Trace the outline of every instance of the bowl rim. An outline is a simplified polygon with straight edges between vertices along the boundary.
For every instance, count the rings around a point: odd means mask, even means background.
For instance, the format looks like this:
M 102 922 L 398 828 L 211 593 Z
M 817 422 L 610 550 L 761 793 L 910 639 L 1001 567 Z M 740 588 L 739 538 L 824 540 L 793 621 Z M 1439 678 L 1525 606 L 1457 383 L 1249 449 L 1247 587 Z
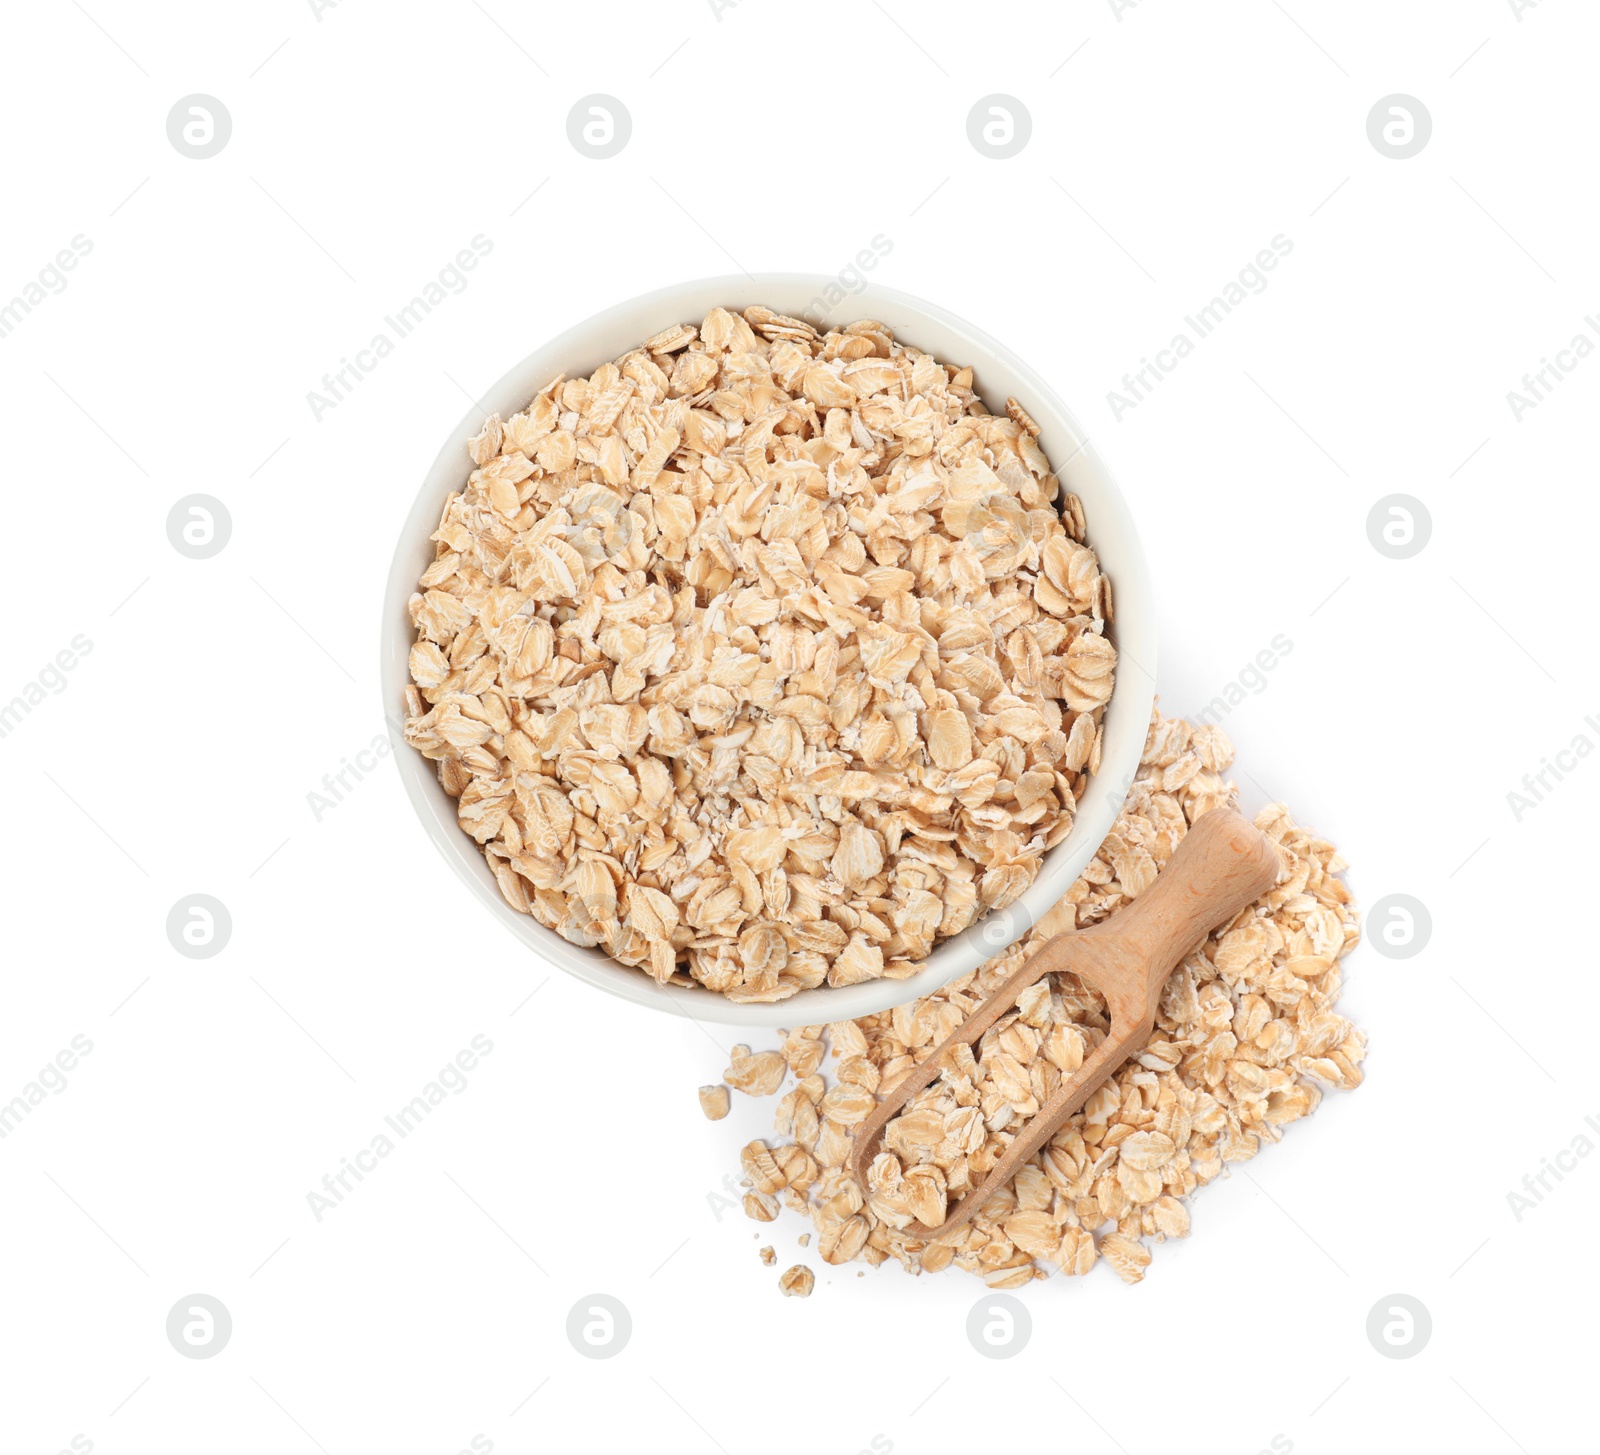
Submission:
M 621 999 L 697 1021 L 770 1029 L 852 1019 L 913 1001 L 968 973 L 1027 933 L 1071 886 L 1105 840 L 1136 774 L 1154 704 L 1156 639 L 1152 583 L 1132 513 L 1088 435 L 1046 380 L 1013 350 L 940 305 L 869 281 L 860 289 L 845 289 L 843 276 L 779 272 L 705 277 L 672 284 L 626 299 L 565 329 L 508 369 L 450 431 L 418 489 L 401 527 L 387 576 L 379 644 L 379 682 L 384 718 L 393 728 L 401 719 L 413 630 L 406 607 L 427 558 L 423 553 L 450 493 L 462 487 L 472 464 L 465 445 L 491 411 L 508 418 L 559 373 L 579 377 L 676 322 L 700 318 L 714 305 L 742 309 L 756 303 L 818 322 L 843 306 L 828 296 L 837 291 L 850 304 L 849 319 L 876 318 L 888 324 L 897 337 L 946 361 L 973 365 L 978 392 L 992 410 L 1012 394 L 1029 410 L 1063 489 L 1083 497 L 1088 536 L 1114 588 L 1115 611 L 1106 631 L 1118 651 L 1117 679 L 1102 722 L 1102 760 L 1079 804 L 1071 834 L 1044 855 L 1040 872 L 1022 897 L 936 946 L 911 976 L 802 991 L 776 1003 L 739 1003 L 703 987 L 661 986 L 646 973 L 610 959 L 602 949 L 576 946 L 506 903 L 477 843 L 457 826 L 454 806 L 430 763 L 395 734 L 394 759 L 408 798 L 435 848 L 479 901 L 541 961 Z M 608 352 L 601 339 L 626 337 L 624 345 Z M 810 304 L 828 304 L 820 319 Z

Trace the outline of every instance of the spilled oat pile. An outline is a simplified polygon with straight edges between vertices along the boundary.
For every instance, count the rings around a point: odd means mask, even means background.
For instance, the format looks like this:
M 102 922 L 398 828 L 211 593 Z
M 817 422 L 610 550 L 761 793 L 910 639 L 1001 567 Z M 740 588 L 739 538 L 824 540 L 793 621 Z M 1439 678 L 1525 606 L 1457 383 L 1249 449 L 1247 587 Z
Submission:
M 912 1273 L 956 1266 L 1006 1289 L 1055 1272 L 1085 1274 L 1102 1258 L 1128 1283 L 1142 1279 L 1154 1243 L 1190 1232 L 1189 1196 L 1232 1163 L 1250 1159 L 1318 1105 L 1323 1090 L 1358 1086 L 1364 1034 L 1337 1013 L 1342 958 L 1357 942 L 1357 918 L 1340 875 L 1345 863 L 1331 844 L 1295 824 L 1282 804 L 1262 810 L 1255 823 L 1277 844 L 1285 866 L 1276 887 L 1189 953 L 1166 984 L 1152 1037 L 952 1241 L 930 1245 L 902 1231 L 915 1220 L 931 1226 L 1000 1159 L 1013 1135 L 1106 1034 L 1102 1002 L 1070 975 L 1051 975 L 1034 987 L 978 1042 L 976 1067 L 946 1072 L 888 1130 L 865 1197 L 846 1169 L 853 1131 L 908 1068 L 923 1059 L 1050 934 L 1101 920 L 1149 886 L 1194 819 L 1235 797 L 1223 776 L 1233 752 L 1223 731 L 1155 715 L 1136 782 L 1108 839 L 1080 879 L 1024 942 L 933 995 L 886 1013 L 790 1032 L 779 1051 L 737 1051 L 724 1080 L 747 1095 L 773 1095 L 794 1078 L 777 1106 L 775 1139 L 751 1141 L 741 1153 L 747 1215 L 771 1222 L 785 1206 L 810 1217 L 824 1263 L 898 1261 Z M 727 1092 L 707 1088 L 701 1102 L 710 1117 L 725 1114 Z
M 755 306 L 668 329 L 586 378 L 556 378 L 510 419 L 491 417 L 469 446 L 474 469 L 445 505 L 432 560 L 408 606 L 415 627 L 405 737 L 431 761 L 512 906 L 565 937 L 668 981 L 755 1002 L 913 972 L 935 944 L 1020 896 L 1067 833 L 1100 751 L 1101 716 L 1113 689 L 1112 602 L 1075 496 L 1062 494 L 1031 417 L 1015 400 L 994 416 L 975 392 L 972 370 L 933 359 L 869 320 L 826 332 Z

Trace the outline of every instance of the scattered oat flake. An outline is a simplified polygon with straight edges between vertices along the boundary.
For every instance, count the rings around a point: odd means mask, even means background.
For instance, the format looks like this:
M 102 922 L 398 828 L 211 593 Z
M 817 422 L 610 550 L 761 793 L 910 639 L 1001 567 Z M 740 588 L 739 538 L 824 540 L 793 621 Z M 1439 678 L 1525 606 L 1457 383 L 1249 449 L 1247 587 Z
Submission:
M 724 1080 L 730 1086 L 750 1096 L 772 1095 L 781 1083 L 787 1070 L 787 1064 L 778 1051 L 764 1051 L 736 1059 L 723 1073 Z
M 780 1102 L 775 1138 L 746 1145 L 740 1165 L 757 1217 L 802 1211 L 825 1263 L 896 1261 L 913 1274 L 957 1268 L 1000 1290 L 1052 1275 L 1086 1276 L 1102 1261 L 1125 1283 L 1142 1280 L 1156 1244 L 1190 1236 L 1192 1195 L 1235 1163 L 1255 1157 L 1316 1108 L 1325 1092 L 1359 1086 L 1366 1037 L 1338 1011 L 1342 959 L 1358 941 L 1358 922 L 1335 846 L 1297 824 L 1282 804 L 1262 809 L 1255 822 L 1279 849 L 1285 868 L 1275 887 L 1184 957 L 1163 989 L 1152 1037 L 949 1243 L 927 1244 L 907 1231 L 914 1221 L 932 1225 L 1001 1158 L 1015 1134 L 1106 1035 L 1105 1006 L 1071 976 L 1052 976 L 1034 986 L 972 1046 L 954 1049 L 937 1079 L 889 1124 L 864 1193 L 846 1170 L 854 1130 L 906 1070 L 923 1058 L 1052 933 L 1101 922 L 1147 888 L 1198 816 L 1235 798 L 1223 776 L 1234 756 L 1224 733 L 1155 714 L 1128 799 L 1096 859 L 1026 940 L 926 998 L 875 1015 L 789 1032 L 783 1053 L 798 1079 Z M 1065 593 L 1074 589 L 1070 542 L 1055 562 Z M 735 1068 L 759 1056 L 739 1047 Z
M 1137 1239 L 1118 1233 L 1110 1233 L 1103 1238 L 1100 1245 L 1101 1256 L 1125 1283 L 1135 1283 L 1142 1280 L 1145 1268 L 1151 1263 L 1151 1255 L 1148 1249 Z
M 730 1099 L 728 1086 L 720 1084 L 701 1086 L 698 1093 L 701 1109 L 707 1119 L 715 1121 L 727 1117 L 730 1107 Z
M 814 1287 L 814 1274 L 807 1266 L 800 1264 L 787 1269 L 780 1277 L 779 1287 L 785 1297 L 809 1297 Z

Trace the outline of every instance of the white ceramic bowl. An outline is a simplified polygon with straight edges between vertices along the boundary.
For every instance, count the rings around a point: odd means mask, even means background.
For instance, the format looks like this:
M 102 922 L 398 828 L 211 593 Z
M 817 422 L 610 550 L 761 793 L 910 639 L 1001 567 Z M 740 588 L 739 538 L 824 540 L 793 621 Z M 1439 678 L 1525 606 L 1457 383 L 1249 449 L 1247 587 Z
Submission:
M 481 902 L 524 946 L 532 959 L 552 964 L 595 987 L 637 1003 L 704 1021 L 775 1028 L 854 1018 L 911 1001 L 970 971 L 1027 932 L 1072 884 L 1104 840 L 1138 767 L 1154 697 L 1155 623 L 1147 565 L 1128 508 L 1083 431 L 1043 378 L 996 340 L 938 306 L 870 283 L 825 314 L 817 308 L 836 279 L 802 273 L 709 278 L 664 288 L 610 308 L 543 345 L 506 373 L 482 400 L 488 409 L 509 418 L 557 374 L 584 375 L 674 323 L 699 321 L 716 305 L 739 310 L 756 303 L 818 323 L 841 324 L 865 317 L 883 321 L 901 339 L 948 363 L 973 366 L 978 391 L 993 412 L 1002 412 L 1007 396 L 1017 397 L 1041 427 L 1040 442 L 1067 489 L 1082 500 L 1089 539 L 1114 587 L 1116 620 L 1108 632 L 1120 653 L 1115 689 L 1105 715 L 1101 767 L 1080 804 L 1072 834 L 1045 856 L 1040 874 L 1021 899 L 936 947 L 913 977 L 806 991 L 774 1004 L 739 1004 L 699 987 L 659 986 L 644 972 L 615 963 L 603 951 L 575 946 L 505 903 L 477 845 L 457 824 L 455 804 L 438 783 L 432 763 L 401 744 L 394 755 L 406 789 L 434 846 Z M 448 494 L 462 486 L 472 466 L 464 443 L 482 424 L 475 408 L 450 433 L 422 484 L 401 532 L 387 584 L 381 639 L 381 691 L 385 717 L 401 715 L 413 632 L 406 604 L 435 549 L 430 541 Z

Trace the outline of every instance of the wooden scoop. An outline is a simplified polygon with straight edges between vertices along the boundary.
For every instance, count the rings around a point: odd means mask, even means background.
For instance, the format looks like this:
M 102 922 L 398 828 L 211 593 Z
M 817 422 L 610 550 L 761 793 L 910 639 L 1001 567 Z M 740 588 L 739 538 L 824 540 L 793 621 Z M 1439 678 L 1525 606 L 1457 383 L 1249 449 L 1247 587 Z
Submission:
M 1147 1042 L 1162 989 L 1173 968 L 1213 927 L 1228 920 L 1268 890 L 1277 878 L 1281 861 L 1272 843 L 1234 810 L 1218 808 L 1202 816 L 1189 830 L 1152 886 L 1113 917 L 1085 929 L 1065 932 L 1050 939 L 930 1055 L 903 1079 L 857 1130 L 849 1170 L 868 1196 L 867 1173 L 888 1123 L 944 1069 L 947 1051 L 957 1043 L 973 1044 L 1015 1003 L 1021 993 L 1048 973 L 1070 972 L 1105 997 L 1110 1019 L 1109 1035 L 1060 1086 L 1012 1143 L 984 1181 L 956 1204 L 940 1228 L 914 1222 L 905 1230 L 918 1238 L 934 1240 L 961 1229 L 1116 1069 Z

